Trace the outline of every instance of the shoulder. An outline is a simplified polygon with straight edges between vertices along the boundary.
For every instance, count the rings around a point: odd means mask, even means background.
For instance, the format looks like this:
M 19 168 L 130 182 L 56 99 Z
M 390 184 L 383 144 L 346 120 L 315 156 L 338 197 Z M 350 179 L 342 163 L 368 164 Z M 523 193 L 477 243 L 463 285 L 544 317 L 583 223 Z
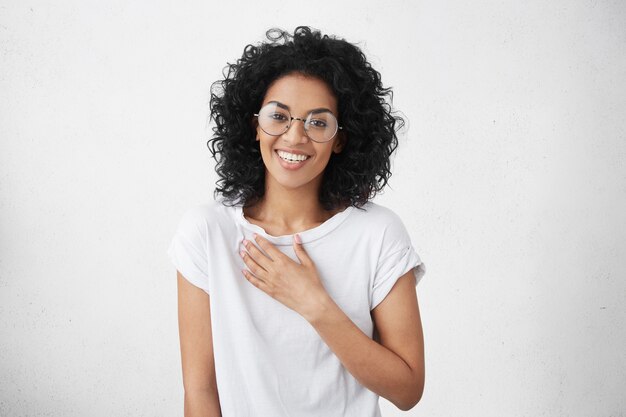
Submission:
M 234 208 L 223 205 L 220 201 L 210 201 L 194 205 L 185 210 L 180 219 L 178 229 L 181 232 L 187 234 L 194 234 L 209 231 L 216 228 L 220 228 L 227 224 L 231 223 L 232 217 L 230 213 Z
M 356 215 L 354 224 L 359 226 L 360 233 L 364 235 L 373 246 L 377 247 L 381 257 L 405 249 L 411 245 L 411 239 L 409 231 L 404 222 L 395 210 L 383 205 L 372 202 L 368 202 L 362 207 L 364 210 L 355 209 Z
M 355 208 L 354 211 L 355 218 L 363 222 L 367 222 L 368 226 L 377 229 L 378 233 L 387 229 L 402 228 L 404 227 L 403 221 L 397 213 L 389 207 L 370 201 L 363 205 L 361 209 Z

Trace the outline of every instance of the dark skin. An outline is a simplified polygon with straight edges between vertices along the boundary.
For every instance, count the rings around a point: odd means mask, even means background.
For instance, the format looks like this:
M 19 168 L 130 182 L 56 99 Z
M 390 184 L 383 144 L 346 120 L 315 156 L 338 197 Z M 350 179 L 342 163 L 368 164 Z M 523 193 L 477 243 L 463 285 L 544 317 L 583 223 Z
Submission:
M 330 142 L 320 143 L 309 140 L 305 133 L 303 122 L 293 120 L 289 130 L 280 136 L 267 135 L 257 124 L 256 131 L 257 139 L 266 170 L 266 178 L 264 199 L 255 205 L 244 209 L 244 216 L 252 223 L 259 225 L 269 234 L 274 236 L 294 234 L 317 226 L 345 208 L 345 206 L 332 211 L 325 211 L 318 200 L 323 173 L 332 153 L 340 153 L 345 140 L 340 131 Z M 261 107 L 269 102 L 277 101 L 287 106 L 294 117 L 305 117 L 311 109 L 326 108 L 337 116 L 337 100 L 328 86 L 320 80 L 293 74 L 281 78 L 269 86 Z M 304 166 L 297 170 L 288 170 L 283 167 L 276 152 L 277 149 L 300 151 L 311 156 Z
M 261 202 L 244 210 L 244 216 L 252 223 L 259 225 L 271 236 L 294 235 L 294 251 L 299 261 L 294 261 L 261 236 L 256 236 L 253 241 L 242 242 L 242 255 L 246 268 L 241 274 L 249 283 L 300 314 L 308 321 L 349 372 L 364 386 L 393 403 L 402 410 L 409 410 L 420 400 L 424 386 L 424 351 L 423 336 L 414 278 L 412 270 L 400 277 L 388 295 L 371 313 L 375 326 L 376 341 L 363 333 L 337 305 L 323 287 L 313 260 L 308 256 L 305 245 L 296 242 L 296 233 L 318 226 L 346 207 L 326 212 L 317 200 L 323 172 L 332 152 L 340 152 L 345 139 L 340 134 L 327 143 L 314 143 L 305 136 L 302 122 L 294 120 L 289 130 L 280 136 L 271 136 L 257 128 L 259 145 L 266 169 L 265 195 Z M 210 317 L 210 300 L 208 294 L 190 283 L 179 274 L 179 323 L 185 394 L 185 417 L 205 415 L 220 415 L 215 373 Z M 273 100 L 286 104 L 294 117 L 304 117 L 311 109 L 325 107 L 337 114 L 337 102 L 329 87 L 321 80 L 293 74 L 280 78 L 268 88 L 264 103 Z M 277 147 L 298 150 L 312 156 L 303 167 L 295 171 L 283 168 L 275 151 Z
M 375 325 L 377 341 L 372 340 L 359 329 L 334 302 L 323 286 L 313 260 L 308 255 L 303 245 L 298 240 L 297 233 L 315 227 L 341 210 L 326 213 L 319 204 L 318 197 L 323 172 L 332 152 L 340 152 L 342 147 L 340 140 L 317 144 L 307 138 L 302 123 L 293 121 L 288 131 L 280 136 L 270 136 L 258 126 L 257 133 L 266 170 L 266 192 L 262 202 L 243 214 L 255 214 L 247 219 L 261 226 L 271 236 L 294 234 L 294 250 L 299 262 L 291 259 L 262 236 L 254 235 L 254 242 L 244 240 L 241 255 L 248 269 L 242 271 L 243 276 L 253 285 L 307 319 L 352 375 L 371 390 L 388 399 L 404 411 L 412 408 L 421 398 L 424 385 L 424 355 L 423 336 L 413 272 L 409 271 L 398 280 L 388 295 L 371 313 Z M 269 87 L 262 105 L 275 100 L 288 106 L 293 116 L 303 118 L 311 109 L 324 107 L 336 114 L 337 102 L 330 88 L 321 80 L 296 74 L 281 77 Z M 286 147 L 312 156 L 303 167 L 295 171 L 286 169 L 274 149 Z

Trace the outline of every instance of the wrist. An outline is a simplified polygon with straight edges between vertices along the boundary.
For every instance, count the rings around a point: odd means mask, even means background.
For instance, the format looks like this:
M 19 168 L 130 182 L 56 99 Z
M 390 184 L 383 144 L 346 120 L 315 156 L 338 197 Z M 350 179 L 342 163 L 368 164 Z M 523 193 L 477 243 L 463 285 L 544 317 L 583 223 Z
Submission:
M 334 303 L 334 302 L 327 292 L 324 291 L 312 297 L 310 305 L 302 311 L 301 315 L 310 323 L 313 324 L 325 315 L 329 311 L 330 311 Z

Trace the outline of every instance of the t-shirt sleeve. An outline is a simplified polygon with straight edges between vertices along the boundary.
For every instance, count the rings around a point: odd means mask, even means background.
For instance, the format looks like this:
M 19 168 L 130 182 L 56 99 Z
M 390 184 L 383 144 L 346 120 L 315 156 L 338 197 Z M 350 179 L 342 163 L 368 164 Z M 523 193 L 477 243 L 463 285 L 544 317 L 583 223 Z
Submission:
M 391 220 L 385 229 L 382 237 L 383 245 L 375 273 L 371 295 L 370 311 L 374 309 L 379 303 L 383 301 L 399 278 L 412 269 L 415 279 L 415 285 L 418 285 L 426 271 L 425 265 L 421 260 L 414 248 L 407 230 L 400 218 L 395 213 L 390 212 Z
M 208 258 L 207 235 L 208 229 L 205 215 L 203 215 L 203 206 L 197 206 L 187 210 L 183 215 L 174 234 L 169 247 L 167 253 L 172 263 L 179 272 L 191 283 L 209 293 Z

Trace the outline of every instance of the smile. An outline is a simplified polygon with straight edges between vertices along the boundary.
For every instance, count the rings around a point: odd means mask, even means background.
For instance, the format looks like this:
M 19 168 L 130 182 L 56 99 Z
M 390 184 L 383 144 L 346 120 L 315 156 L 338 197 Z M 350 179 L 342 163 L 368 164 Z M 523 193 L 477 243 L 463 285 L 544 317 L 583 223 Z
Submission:
M 286 152 L 281 150 L 276 150 L 277 153 L 281 159 L 290 163 L 298 163 L 306 160 L 311 157 L 307 155 L 294 154 Z
M 280 150 L 276 150 L 275 152 L 278 157 L 278 161 L 283 168 L 287 170 L 297 170 L 306 165 L 311 156 L 307 155 L 302 155 L 294 154 Z

